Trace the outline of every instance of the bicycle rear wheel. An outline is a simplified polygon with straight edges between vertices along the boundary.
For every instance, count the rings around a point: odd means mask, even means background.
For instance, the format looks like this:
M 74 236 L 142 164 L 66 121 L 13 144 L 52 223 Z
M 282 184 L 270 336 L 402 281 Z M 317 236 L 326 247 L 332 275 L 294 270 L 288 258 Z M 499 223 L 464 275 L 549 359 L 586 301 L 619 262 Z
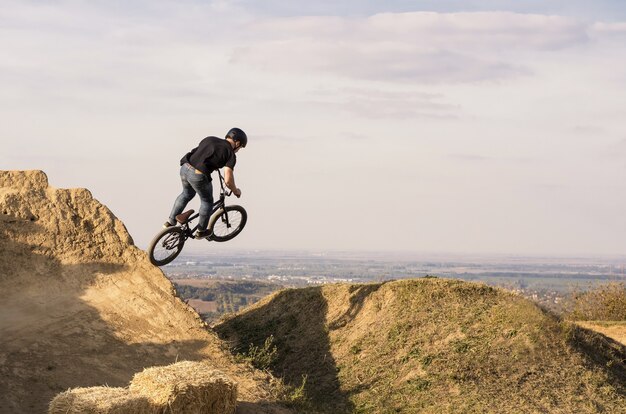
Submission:
M 222 242 L 230 240 L 239 234 L 244 227 L 247 221 L 247 212 L 243 207 L 235 205 L 226 206 L 222 212 L 214 221 L 210 226 L 210 229 L 212 233 L 211 240 Z
M 186 239 L 183 230 L 177 226 L 173 226 L 165 229 L 158 233 L 150 243 L 148 251 L 151 263 L 157 266 L 162 266 L 168 264 L 176 258 L 182 250 Z

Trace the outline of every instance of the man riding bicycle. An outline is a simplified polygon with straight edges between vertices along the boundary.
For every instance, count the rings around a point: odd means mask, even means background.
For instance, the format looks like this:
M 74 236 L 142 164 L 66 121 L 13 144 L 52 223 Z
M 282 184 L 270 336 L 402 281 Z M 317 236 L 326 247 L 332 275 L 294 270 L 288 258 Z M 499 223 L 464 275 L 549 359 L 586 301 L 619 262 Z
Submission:
M 211 235 L 207 228 L 213 205 L 213 194 L 211 172 L 224 167 L 224 177 L 225 185 L 239 198 L 242 191 L 236 186 L 233 172 L 236 162 L 236 153 L 243 147 L 247 146 L 247 135 L 240 128 L 231 128 L 224 139 L 210 136 L 202 140 L 197 147 L 193 149 L 182 158 L 180 162 L 181 167 L 180 174 L 183 189 L 181 194 L 176 199 L 170 215 L 163 227 L 169 227 L 176 224 L 176 216 L 182 213 L 187 204 L 198 193 L 201 201 L 199 212 L 199 222 L 194 238 L 205 238 Z

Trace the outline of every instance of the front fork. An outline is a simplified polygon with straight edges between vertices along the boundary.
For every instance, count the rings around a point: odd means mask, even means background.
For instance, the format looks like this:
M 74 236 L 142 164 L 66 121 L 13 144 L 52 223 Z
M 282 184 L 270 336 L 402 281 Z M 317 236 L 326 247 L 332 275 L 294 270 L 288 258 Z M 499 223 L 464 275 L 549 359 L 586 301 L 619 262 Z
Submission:
M 229 229 L 231 224 L 229 223 L 227 211 L 225 206 L 223 196 L 222 196 L 214 209 L 209 222 L 209 228 L 213 228 L 215 222 L 223 216 L 223 220 L 226 224 Z

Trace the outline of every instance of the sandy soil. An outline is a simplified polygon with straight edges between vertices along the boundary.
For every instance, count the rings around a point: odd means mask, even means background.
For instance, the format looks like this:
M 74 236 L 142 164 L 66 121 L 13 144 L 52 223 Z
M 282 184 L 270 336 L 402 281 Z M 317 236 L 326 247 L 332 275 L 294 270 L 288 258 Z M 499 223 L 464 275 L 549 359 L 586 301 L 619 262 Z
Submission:
M 44 413 L 48 403 L 56 394 L 68 388 L 100 385 L 125 386 L 135 373 L 149 366 L 164 365 L 183 360 L 205 360 L 234 379 L 239 385 L 239 412 L 283 412 L 280 408 L 264 402 L 270 400 L 267 375 L 234 362 L 226 347 L 203 323 L 195 311 L 176 297 L 173 286 L 160 270 L 150 264 L 144 252 L 135 247 L 123 224 L 85 189 L 66 190 L 49 188 L 45 174 L 39 171 L 19 172 L 0 171 L 0 413 Z

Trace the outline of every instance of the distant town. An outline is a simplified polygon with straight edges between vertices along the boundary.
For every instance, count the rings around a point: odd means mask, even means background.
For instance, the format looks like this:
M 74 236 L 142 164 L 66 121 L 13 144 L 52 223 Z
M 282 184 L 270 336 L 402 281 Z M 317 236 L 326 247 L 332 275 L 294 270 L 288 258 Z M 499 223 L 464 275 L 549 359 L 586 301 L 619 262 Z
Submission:
M 610 282 L 626 282 L 626 257 L 546 257 L 423 255 L 404 253 L 379 253 L 276 251 L 209 252 L 201 255 L 193 254 L 182 255 L 171 264 L 163 267 L 164 272 L 178 286 L 186 285 L 195 286 L 185 291 L 183 298 L 191 300 L 192 306 L 204 309 L 213 309 L 213 316 L 226 312 L 233 311 L 256 301 L 264 294 L 286 287 L 301 287 L 331 283 L 366 283 L 409 278 L 432 277 L 451 278 L 481 282 L 513 291 L 557 312 L 563 299 L 574 292 L 587 290 L 595 285 Z M 203 292 L 207 298 L 221 298 L 217 300 L 202 301 L 199 294 L 194 295 L 190 292 L 201 287 L 216 286 L 215 282 L 229 283 L 228 295 L 221 291 Z M 239 292 L 232 287 L 239 283 L 254 282 L 258 284 L 248 284 L 246 291 Z M 250 286 L 258 286 L 259 292 L 252 292 Z

